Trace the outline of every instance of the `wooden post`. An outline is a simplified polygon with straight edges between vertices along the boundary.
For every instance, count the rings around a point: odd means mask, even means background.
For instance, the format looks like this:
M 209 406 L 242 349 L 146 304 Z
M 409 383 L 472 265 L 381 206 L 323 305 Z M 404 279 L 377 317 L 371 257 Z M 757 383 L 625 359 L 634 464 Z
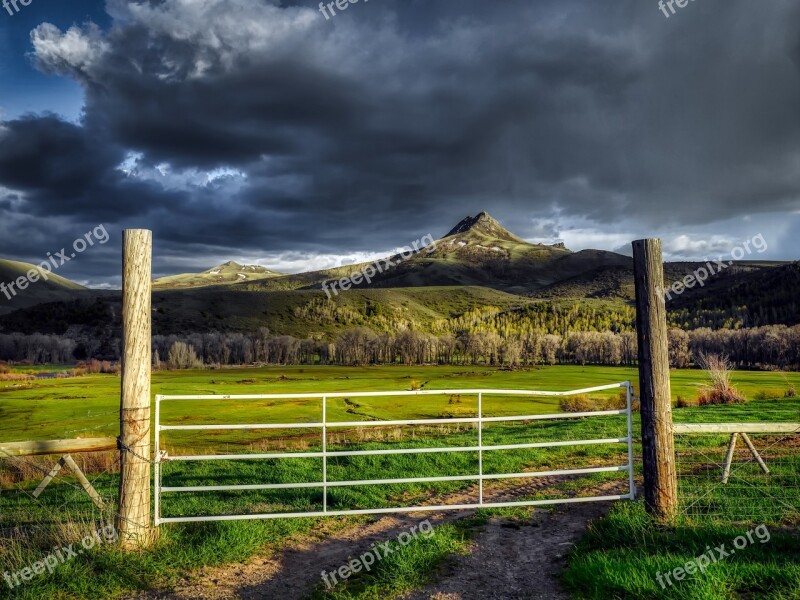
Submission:
M 726 455 L 723 466 L 723 473 L 721 481 L 723 484 L 727 484 L 729 479 L 730 471 L 734 455 L 737 440 L 739 433 L 731 433 Z
M 34 498 L 38 498 L 46 488 L 49 484 L 58 474 L 65 464 L 65 460 L 63 456 L 54 466 L 32 494 Z
M 753 456 L 765 474 L 769 474 L 770 470 L 765 463 L 747 434 L 748 433 L 741 432 L 740 434 L 745 443 Z
M 58 474 L 65 465 L 72 470 L 78 480 L 97 508 L 102 511 L 105 507 L 104 502 L 85 475 L 70 455 L 64 455 L 49 472 L 33 493 L 34 498 L 38 498 L 50 483 Z
M 128 550 L 140 549 L 152 541 L 150 517 L 150 389 L 151 367 L 151 275 L 152 233 L 147 230 L 124 230 L 123 242 L 122 369 L 120 423 L 120 465 L 119 505 L 116 526 L 122 548 Z
M 645 502 L 648 511 L 664 521 L 671 521 L 677 514 L 677 481 L 672 421 L 668 346 L 661 243 L 657 238 L 633 241 L 634 274 L 639 367 Z

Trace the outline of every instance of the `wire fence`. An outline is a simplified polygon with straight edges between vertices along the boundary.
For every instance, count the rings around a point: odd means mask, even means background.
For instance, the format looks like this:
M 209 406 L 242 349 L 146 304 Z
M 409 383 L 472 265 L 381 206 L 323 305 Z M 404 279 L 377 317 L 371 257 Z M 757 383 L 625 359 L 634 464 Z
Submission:
M 112 518 L 118 484 L 119 452 L 107 450 L 95 452 L 64 452 L 63 456 L 69 455 L 99 497 L 94 501 L 89 495 L 71 465 L 63 462 L 58 466 L 63 454 L 29 455 L 19 456 L 16 451 L 9 452 L 8 448 L 19 442 L 61 439 L 95 438 L 105 433 L 119 431 L 119 409 L 111 410 L 74 408 L 68 411 L 61 420 L 45 419 L 29 423 L 30 415 L 17 421 L 17 428 L 4 431 L 0 451 L 0 540 L 25 536 L 35 531 L 70 528 L 77 524 L 105 522 Z M 49 480 L 46 486 L 37 492 L 37 488 L 45 480 Z M 97 499 L 102 503 L 102 509 L 97 506 Z
M 678 488 L 681 516 L 690 522 L 709 521 L 731 523 L 765 523 L 787 525 L 800 525 L 800 430 L 788 433 L 737 433 L 675 434 L 676 463 L 678 476 Z
M 118 453 L 109 451 L 71 455 L 78 467 L 86 476 L 91 486 L 97 493 L 103 508 L 98 507 L 70 469 L 62 468 L 43 491 L 37 494 L 36 489 L 59 462 L 60 455 L 36 456 L 14 456 L 0 448 L 0 538 L 18 535 L 27 530 L 69 523 L 108 521 L 113 515 L 118 484 L 119 458 Z
M 722 482 L 732 433 L 675 434 L 675 443 L 681 517 L 689 521 L 760 522 L 794 525 L 800 524 L 800 431 L 776 433 L 752 432 L 738 436 L 730 458 L 728 481 Z M 72 521 L 103 519 L 109 516 L 97 508 L 69 469 L 63 469 L 37 498 L 33 492 L 61 456 L 12 457 L 0 450 L 0 539 L 6 532 Z M 328 433 L 329 449 L 339 451 L 388 448 L 405 443 L 428 445 L 474 445 L 478 427 L 476 423 L 423 425 L 409 430 L 400 426 L 358 427 Z M 484 444 L 514 444 L 557 441 L 590 437 L 608 438 L 624 436 L 624 415 L 552 422 L 488 425 L 482 430 Z M 548 470 L 616 465 L 624 452 L 609 448 L 599 455 L 596 447 L 590 454 L 567 448 L 520 450 L 517 462 Z M 744 414 L 741 406 L 715 406 L 700 415 L 697 408 L 676 410 L 677 422 L 683 416 L 691 420 L 734 422 L 741 419 L 762 422 L 800 421 L 800 411 L 791 412 L 790 405 L 780 401 L 744 405 L 753 414 Z M 80 469 L 85 473 L 107 507 L 114 504 L 118 489 L 119 451 L 73 454 Z M 320 451 L 318 437 L 296 437 L 276 430 L 273 437 L 256 431 L 250 440 L 245 436 L 225 440 L 223 452 Z M 269 460 L 256 471 L 248 464 L 242 473 L 231 471 L 229 464 L 180 477 L 167 473 L 177 484 L 209 485 L 222 476 L 232 485 L 250 483 L 251 478 L 278 483 L 289 481 L 289 476 Z M 118 429 L 118 410 L 87 410 L 56 433 L 65 438 L 86 437 Z M 393 465 L 345 458 L 330 461 L 331 474 L 346 479 L 375 470 L 375 479 Z M 474 412 L 474 398 L 454 394 L 429 409 L 438 415 L 469 416 Z M 459 469 L 461 464 L 415 463 L 408 461 L 405 470 L 413 476 L 452 475 L 448 468 Z M 345 418 L 359 417 L 367 408 L 380 409 L 360 399 L 344 398 L 330 406 Z M 173 443 L 203 449 L 197 432 L 173 431 Z M 635 440 L 637 480 L 642 476 L 639 439 Z M 463 475 L 473 468 L 473 454 L 464 453 Z M 487 470 L 502 471 L 501 465 L 493 466 L 494 454 L 485 455 Z M 764 463 L 763 467 L 746 442 L 750 441 Z M 619 485 L 608 492 L 618 494 L 624 481 L 620 478 Z M 31 428 L 29 439 L 37 439 L 37 429 Z M 498 397 L 495 409 L 505 408 Z M 201 403 L 192 410 L 204 411 Z M 58 422 L 37 424 L 50 427 Z

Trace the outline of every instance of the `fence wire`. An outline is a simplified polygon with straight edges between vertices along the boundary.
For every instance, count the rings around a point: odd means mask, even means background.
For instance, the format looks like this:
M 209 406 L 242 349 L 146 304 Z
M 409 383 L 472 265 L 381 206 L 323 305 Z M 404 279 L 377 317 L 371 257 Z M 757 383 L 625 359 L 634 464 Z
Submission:
M 731 433 L 711 434 L 685 434 L 675 435 L 676 464 L 678 476 L 678 487 L 681 516 L 690 521 L 702 521 L 764 523 L 791 525 L 800 524 L 800 432 L 788 434 L 750 433 L 746 434 L 763 461 L 764 468 L 752 453 L 743 436 L 738 435 L 731 458 L 727 481 L 723 482 L 731 437 Z
M 38 496 L 33 495 L 38 485 L 58 462 L 62 455 L 35 456 L 14 456 L 0 449 L 0 538 L 15 537 L 22 532 L 43 527 L 62 526 L 72 523 L 107 521 L 113 514 L 118 485 L 119 457 L 117 452 L 110 451 L 70 454 L 100 497 L 104 505 L 102 510 L 98 509 L 68 466 L 64 466 Z

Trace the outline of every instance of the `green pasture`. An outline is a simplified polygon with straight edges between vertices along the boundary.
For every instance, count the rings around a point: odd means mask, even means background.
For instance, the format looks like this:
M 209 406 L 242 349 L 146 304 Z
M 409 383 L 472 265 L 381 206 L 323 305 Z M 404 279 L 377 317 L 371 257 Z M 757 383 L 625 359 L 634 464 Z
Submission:
M 217 395 L 389 391 L 410 390 L 418 385 L 427 390 L 481 388 L 541 389 L 559 391 L 638 379 L 635 368 L 559 366 L 510 371 L 486 367 L 433 366 L 429 367 L 331 367 L 290 367 L 232 368 L 209 371 L 165 371 L 153 373 L 152 394 Z M 118 435 L 119 376 L 99 374 L 73 378 L 0 383 L 0 441 L 12 441 Z M 274 423 L 320 420 L 321 401 L 245 401 L 221 400 L 212 402 L 177 402 L 164 404 L 162 422 L 175 424 L 252 423 Z M 329 420 L 407 419 L 458 414 L 477 414 L 476 397 L 461 397 L 458 404 L 450 404 L 451 397 L 409 397 L 387 399 L 353 399 L 356 407 L 340 399 L 329 401 Z M 800 387 L 800 373 L 735 372 L 733 381 L 748 398 L 754 398 L 760 391 L 782 396 L 790 383 Z M 558 412 L 558 398 L 489 397 L 484 398 L 484 413 L 488 415 L 535 414 Z M 672 374 L 672 398 L 696 399 L 698 388 L 706 382 L 704 374 L 697 370 L 675 370 Z M 732 410 L 739 420 L 762 420 L 764 416 L 746 405 L 742 407 L 725 407 L 702 411 L 703 420 L 725 420 Z M 219 441 L 232 442 L 235 437 L 223 433 Z M 676 421 L 683 418 L 683 410 L 677 410 Z
M 683 516 L 672 529 L 653 525 L 637 503 L 619 502 L 609 517 L 596 524 L 572 555 L 565 580 L 578 598 L 622 598 L 699 598 L 711 600 L 744 597 L 787 599 L 800 591 L 797 560 L 800 454 L 778 436 L 752 436 L 772 471 L 767 477 L 740 450 L 729 487 L 718 485 L 727 436 L 676 436 Z M 177 401 L 164 403 L 161 422 L 175 424 L 316 422 L 321 417 L 320 400 L 231 401 L 222 395 L 489 388 L 566 390 L 636 379 L 635 369 L 596 367 L 558 366 L 514 371 L 475 367 L 297 367 L 154 373 L 152 394 L 197 394 L 221 396 L 211 401 Z M 322 525 L 319 519 L 275 519 L 259 521 L 164 525 L 156 549 L 123 558 L 113 547 L 97 549 L 12 592 L 0 585 L 0 598 L 116 598 L 140 589 L 168 586 L 202 566 L 241 561 L 259 552 L 279 551 L 293 536 L 311 534 Z M 119 378 L 109 374 L 73 378 L 0 383 L 1 441 L 117 435 Z M 0 529 L 34 523 L 46 529 L 32 539 L 0 541 L 0 568 L 16 570 L 36 560 L 65 539 L 65 529 L 83 531 L 105 516 L 96 511 L 71 477 L 63 477 L 36 500 L 31 495 L 38 478 L 5 483 L 0 499 Z M 425 584 L 452 555 L 464 552 L 481 518 L 468 517 L 438 530 L 433 538 L 416 542 L 371 574 L 356 577 L 330 591 L 317 589 L 314 598 L 391 598 Z M 321 474 L 321 459 L 283 459 L 164 463 L 163 485 L 183 486 L 318 482 Z M 677 422 L 800 421 L 800 399 L 781 397 L 790 384 L 800 384 L 798 373 L 737 372 L 732 379 L 750 401 L 742 405 L 675 408 Z M 322 489 L 165 493 L 163 516 L 312 511 L 322 507 Z M 476 451 L 439 454 L 340 457 L 328 459 L 329 481 L 468 475 L 477 472 Z M 329 399 L 328 420 L 364 421 L 476 415 L 477 398 L 462 393 L 440 396 L 377 397 Z M 171 454 L 320 450 L 320 431 L 261 430 L 246 432 L 164 432 L 162 442 Z M 625 443 L 483 452 L 484 473 L 512 473 L 626 464 L 627 452 Z M 474 446 L 478 430 L 471 425 L 404 428 L 362 426 L 329 431 L 328 450 L 454 447 Z M 482 432 L 485 445 L 565 440 L 626 437 L 626 417 L 617 415 L 584 419 L 487 424 Z M 774 528 L 774 543 L 756 545 L 735 561 L 716 567 L 707 578 L 661 591 L 654 580 L 656 569 L 667 570 L 702 552 L 703 541 L 721 540 L 756 521 Z M 330 487 L 327 496 L 330 509 L 379 508 L 426 502 L 456 492 L 476 494 L 472 480 L 423 484 Z M 568 477 L 538 486 L 535 478 L 503 480 L 494 491 L 515 487 L 521 500 L 628 493 L 626 471 Z M 558 397 L 530 398 L 485 395 L 484 415 L 560 413 Z M 673 396 L 694 399 L 705 378 L 698 370 L 673 371 Z M 116 497 L 117 474 L 99 471 L 89 475 L 103 498 Z M 368 516 L 322 520 L 326 529 L 369 520 Z M 525 518 L 526 510 L 482 510 L 477 515 Z M 616 398 L 617 389 L 594 397 Z M 634 416 L 634 433 L 637 438 L 639 416 Z

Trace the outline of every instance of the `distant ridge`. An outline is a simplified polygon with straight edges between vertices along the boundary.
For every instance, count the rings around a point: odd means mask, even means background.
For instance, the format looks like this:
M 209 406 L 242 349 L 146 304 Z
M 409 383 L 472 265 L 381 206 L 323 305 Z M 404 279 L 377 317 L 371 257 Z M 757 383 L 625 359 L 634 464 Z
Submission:
M 86 288 L 55 273 L 44 273 L 48 279 L 40 278 L 36 283 L 30 283 L 26 289 L 9 298 L 0 293 L 0 314 L 42 303 L 60 301 L 86 290 Z M 31 270 L 43 273 L 39 268 L 32 264 L 17 261 L 0 259 L 0 282 L 11 283 L 21 276 L 25 276 Z
M 421 325 L 470 314 L 474 311 L 519 308 L 538 301 L 565 302 L 599 307 L 630 307 L 634 295 L 632 258 L 612 252 L 588 249 L 574 252 L 559 244 L 531 243 L 511 233 L 485 211 L 460 220 L 445 237 L 410 256 L 397 255 L 366 263 L 295 274 L 280 274 L 264 267 L 229 261 L 202 272 L 163 277 L 155 281 L 154 307 L 159 331 L 250 331 L 262 326 L 274 331 L 325 338 L 348 326 L 364 325 L 382 330 L 389 322 Z M 775 323 L 800 324 L 798 301 L 800 286 L 800 265 L 739 260 L 735 265 L 706 283 L 705 287 L 692 289 L 670 302 L 670 308 L 683 325 L 722 327 L 738 322 L 748 326 Z M 107 322 L 109 315 L 119 315 L 119 292 L 69 289 L 77 284 L 63 280 L 50 287 L 28 288 L 34 292 L 5 303 L 0 295 L 0 315 L 22 308 L 17 314 L 0 316 L 0 331 L 60 332 L 73 325 Z M 372 266 L 370 282 L 361 277 L 330 299 L 321 284 L 348 278 Z M 699 263 L 665 263 L 665 281 L 678 281 L 698 267 Z M 0 260 L 0 275 L 6 265 L 8 281 L 27 266 Z
M 242 265 L 234 261 L 229 261 L 200 273 L 187 273 L 159 278 L 153 281 L 153 289 L 182 289 L 222 285 L 230 285 L 239 283 L 256 281 L 283 276 L 282 274 L 257 265 Z

